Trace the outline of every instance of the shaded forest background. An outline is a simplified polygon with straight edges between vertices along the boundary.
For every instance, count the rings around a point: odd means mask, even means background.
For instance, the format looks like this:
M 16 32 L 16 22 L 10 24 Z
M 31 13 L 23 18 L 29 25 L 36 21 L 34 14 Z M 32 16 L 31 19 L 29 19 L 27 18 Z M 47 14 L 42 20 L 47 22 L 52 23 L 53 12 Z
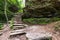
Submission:
M 60 0 L 25 0 L 26 1 L 25 4 L 23 4 L 23 0 L 18 1 L 18 0 L 8 0 L 6 2 L 7 3 L 7 7 L 6 8 L 7 9 L 6 12 L 7 12 L 8 19 L 11 20 L 14 17 L 15 14 L 17 14 L 17 13 L 23 13 L 23 15 L 22 15 L 22 21 L 26 23 L 27 22 L 27 23 L 32 23 L 32 24 L 41 24 L 42 23 L 42 24 L 50 23 L 50 22 L 59 21 L 60 20 Z M 5 9 L 4 9 L 5 1 L 4 0 L 0 0 L 0 22 L 3 22 L 3 23 L 6 22 L 6 18 L 4 12 Z M 25 5 L 25 6 L 24 5 Z

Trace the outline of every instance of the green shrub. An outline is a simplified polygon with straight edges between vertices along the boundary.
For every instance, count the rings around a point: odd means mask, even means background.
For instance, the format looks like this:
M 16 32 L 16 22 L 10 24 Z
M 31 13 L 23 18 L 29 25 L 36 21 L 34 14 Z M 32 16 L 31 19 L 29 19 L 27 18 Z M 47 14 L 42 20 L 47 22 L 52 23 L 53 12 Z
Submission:
M 60 21 L 56 23 L 55 28 L 56 31 L 60 31 Z
M 60 18 L 26 18 L 28 19 L 23 19 L 23 22 L 33 24 L 47 24 L 53 22 L 60 21 Z
M 60 18 L 54 17 L 55 18 L 51 18 L 52 23 L 53 22 L 58 21 L 60 21 Z
M 7 21 L 6 18 L 5 14 L 0 14 L 0 23 L 5 23 Z M 14 16 L 11 14 L 7 14 L 8 16 L 8 20 L 12 20 L 10 19 Z
M 11 19 L 10 24 L 10 28 L 13 29 L 14 28 L 13 24 L 14 26 L 14 21 L 15 20 Z
M 4 29 L 3 28 L 3 24 L 1 22 L 0 24 L 0 30 Z

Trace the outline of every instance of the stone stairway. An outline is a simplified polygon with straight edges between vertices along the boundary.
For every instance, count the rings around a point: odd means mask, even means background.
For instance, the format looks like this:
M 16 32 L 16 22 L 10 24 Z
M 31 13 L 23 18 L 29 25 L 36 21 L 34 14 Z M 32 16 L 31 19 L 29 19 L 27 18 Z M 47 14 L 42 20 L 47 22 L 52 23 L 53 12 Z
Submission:
M 25 31 L 25 28 L 29 25 L 23 24 L 16 24 L 12 25 L 14 26 L 13 30 L 12 30 L 10 35 L 12 36 L 15 35 L 21 34 L 25 34 L 24 29 Z
M 21 29 L 19 30 L 15 30 L 11 31 L 10 36 L 19 35 L 25 34 L 24 30 L 26 29 Z
M 15 27 L 13 28 L 14 30 L 23 29 L 27 27 L 29 25 L 23 24 L 14 24 L 13 26 Z

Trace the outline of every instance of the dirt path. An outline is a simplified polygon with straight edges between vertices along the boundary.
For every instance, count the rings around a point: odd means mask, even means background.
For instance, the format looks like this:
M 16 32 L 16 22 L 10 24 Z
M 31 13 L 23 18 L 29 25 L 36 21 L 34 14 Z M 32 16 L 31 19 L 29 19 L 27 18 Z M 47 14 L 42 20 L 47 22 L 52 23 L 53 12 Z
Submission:
M 10 32 L 10 29 L 8 25 L 4 25 L 4 29 L 1 31 L 3 32 L 1 36 L 0 35 L 0 40 L 8 40 L 8 39 L 10 35 L 9 36 Z
M 60 38 L 59 34 L 57 34 L 54 30 L 54 25 L 57 23 L 50 23 L 52 24 L 42 25 L 33 25 L 30 27 L 35 27 L 37 28 L 28 29 L 27 32 L 34 32 L 32 33 L 36 32 L 35 33 L 43 31 L 50 32 L 52 35 L 52 40 L 60 40 Z
M 60 40 L 60 33 L 56 33 L 55 29 L 54 31 L 54 25 L 57 23 L 52 23 L 47 25 L 45 26 L 47 26 L 47 30 L 51 32 L 53 36 L 52 35 L 53 38 L 51 39 L 56 40 Z
M 29 27 L 26 29 L 26 32 L 36 32 L 37 33 L 37 32 L 41 32 L 41 29 L 43 31 L 49 32 L 52 33 L 52 40 L 60 40 L 60 37 L 59 34 L 58 34 L 54 31 L 54 25 L 55 25 L 55 23 L 47 24 L 47 25 L 33 25 L 31 27 L 35 26 L 36 28 L 34 28 L 35 31 L 32 31 L 33 29 L 30 30 L 30 28 Z M 7 25 L 5 25 L 5 29 L 3 30 L 3 33 L 2 36 L 0 36 L 0 40 L 8 40 L 9 36 L 11 36 L 9 35 L 10 34 L 10 32 L 11 31 L 10 28 Z M 20 40 L 21 40 L 21 38 L 23 38 L 22 40 L 24 40 L 25 37 L 23 36 L 20 37 L 19 34 L 18 37 L 16 36 L 11 39 L 20 38 Z M 26 39 L 25 39 L 26 40 Z

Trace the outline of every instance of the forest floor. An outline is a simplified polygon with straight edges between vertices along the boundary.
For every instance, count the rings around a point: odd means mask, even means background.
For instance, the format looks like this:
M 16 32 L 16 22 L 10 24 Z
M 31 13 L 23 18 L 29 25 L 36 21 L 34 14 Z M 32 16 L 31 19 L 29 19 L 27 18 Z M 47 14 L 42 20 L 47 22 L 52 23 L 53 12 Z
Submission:
M 31 25 L 32 28 L 34 26 L 38 28 L 36 29 L 35 30 L 36 33 L 38 30 L 38 32 L 42 30 L 52 33 L 52 40 L 60 40 L 60 33 L 56 32 L 54 29 L 54 27 L 55 23 L 50 23 L 52 24 L 42 25 Z M 8 39 L 10 35 L 9 35 L 12 30 L 6 25 L 5 24 L 5 28 L 1 31 L 3 32 L 1 36 L 0 35 L 0 40 L 10 40 Z M 26 40 L 26 39 L 25 35 L 20 35 L 22 36 L 16 35 L 18 36 L 13 37 L 12 40 Z M 33 30 L 25 30 L 29 32 L 30 31 L 31 31 Z M 15 39 L 15 38 L 19 38 L 20 39 Z M 29 29 L 29 27 L 27 28 Z
M 9 25 L 5 24 L 4 27 L 4 28 L 5 29 L 1 30 L 2 34 L 0 37 L 0 40 L 8 40 L 8 39 L 10 35 L 9 36 L 11 29 L 10 31 Z
M 60 33 L 55 31 L 54 29 L 54 25 L 57 23 L 50 23 L 52 24 L 42 25 L 33 25 L 37 27 L 38 27 L 35 32 L 43 30 L 47 32 L 53 33 L 52 34 L 52 40 L 60 40 Z

